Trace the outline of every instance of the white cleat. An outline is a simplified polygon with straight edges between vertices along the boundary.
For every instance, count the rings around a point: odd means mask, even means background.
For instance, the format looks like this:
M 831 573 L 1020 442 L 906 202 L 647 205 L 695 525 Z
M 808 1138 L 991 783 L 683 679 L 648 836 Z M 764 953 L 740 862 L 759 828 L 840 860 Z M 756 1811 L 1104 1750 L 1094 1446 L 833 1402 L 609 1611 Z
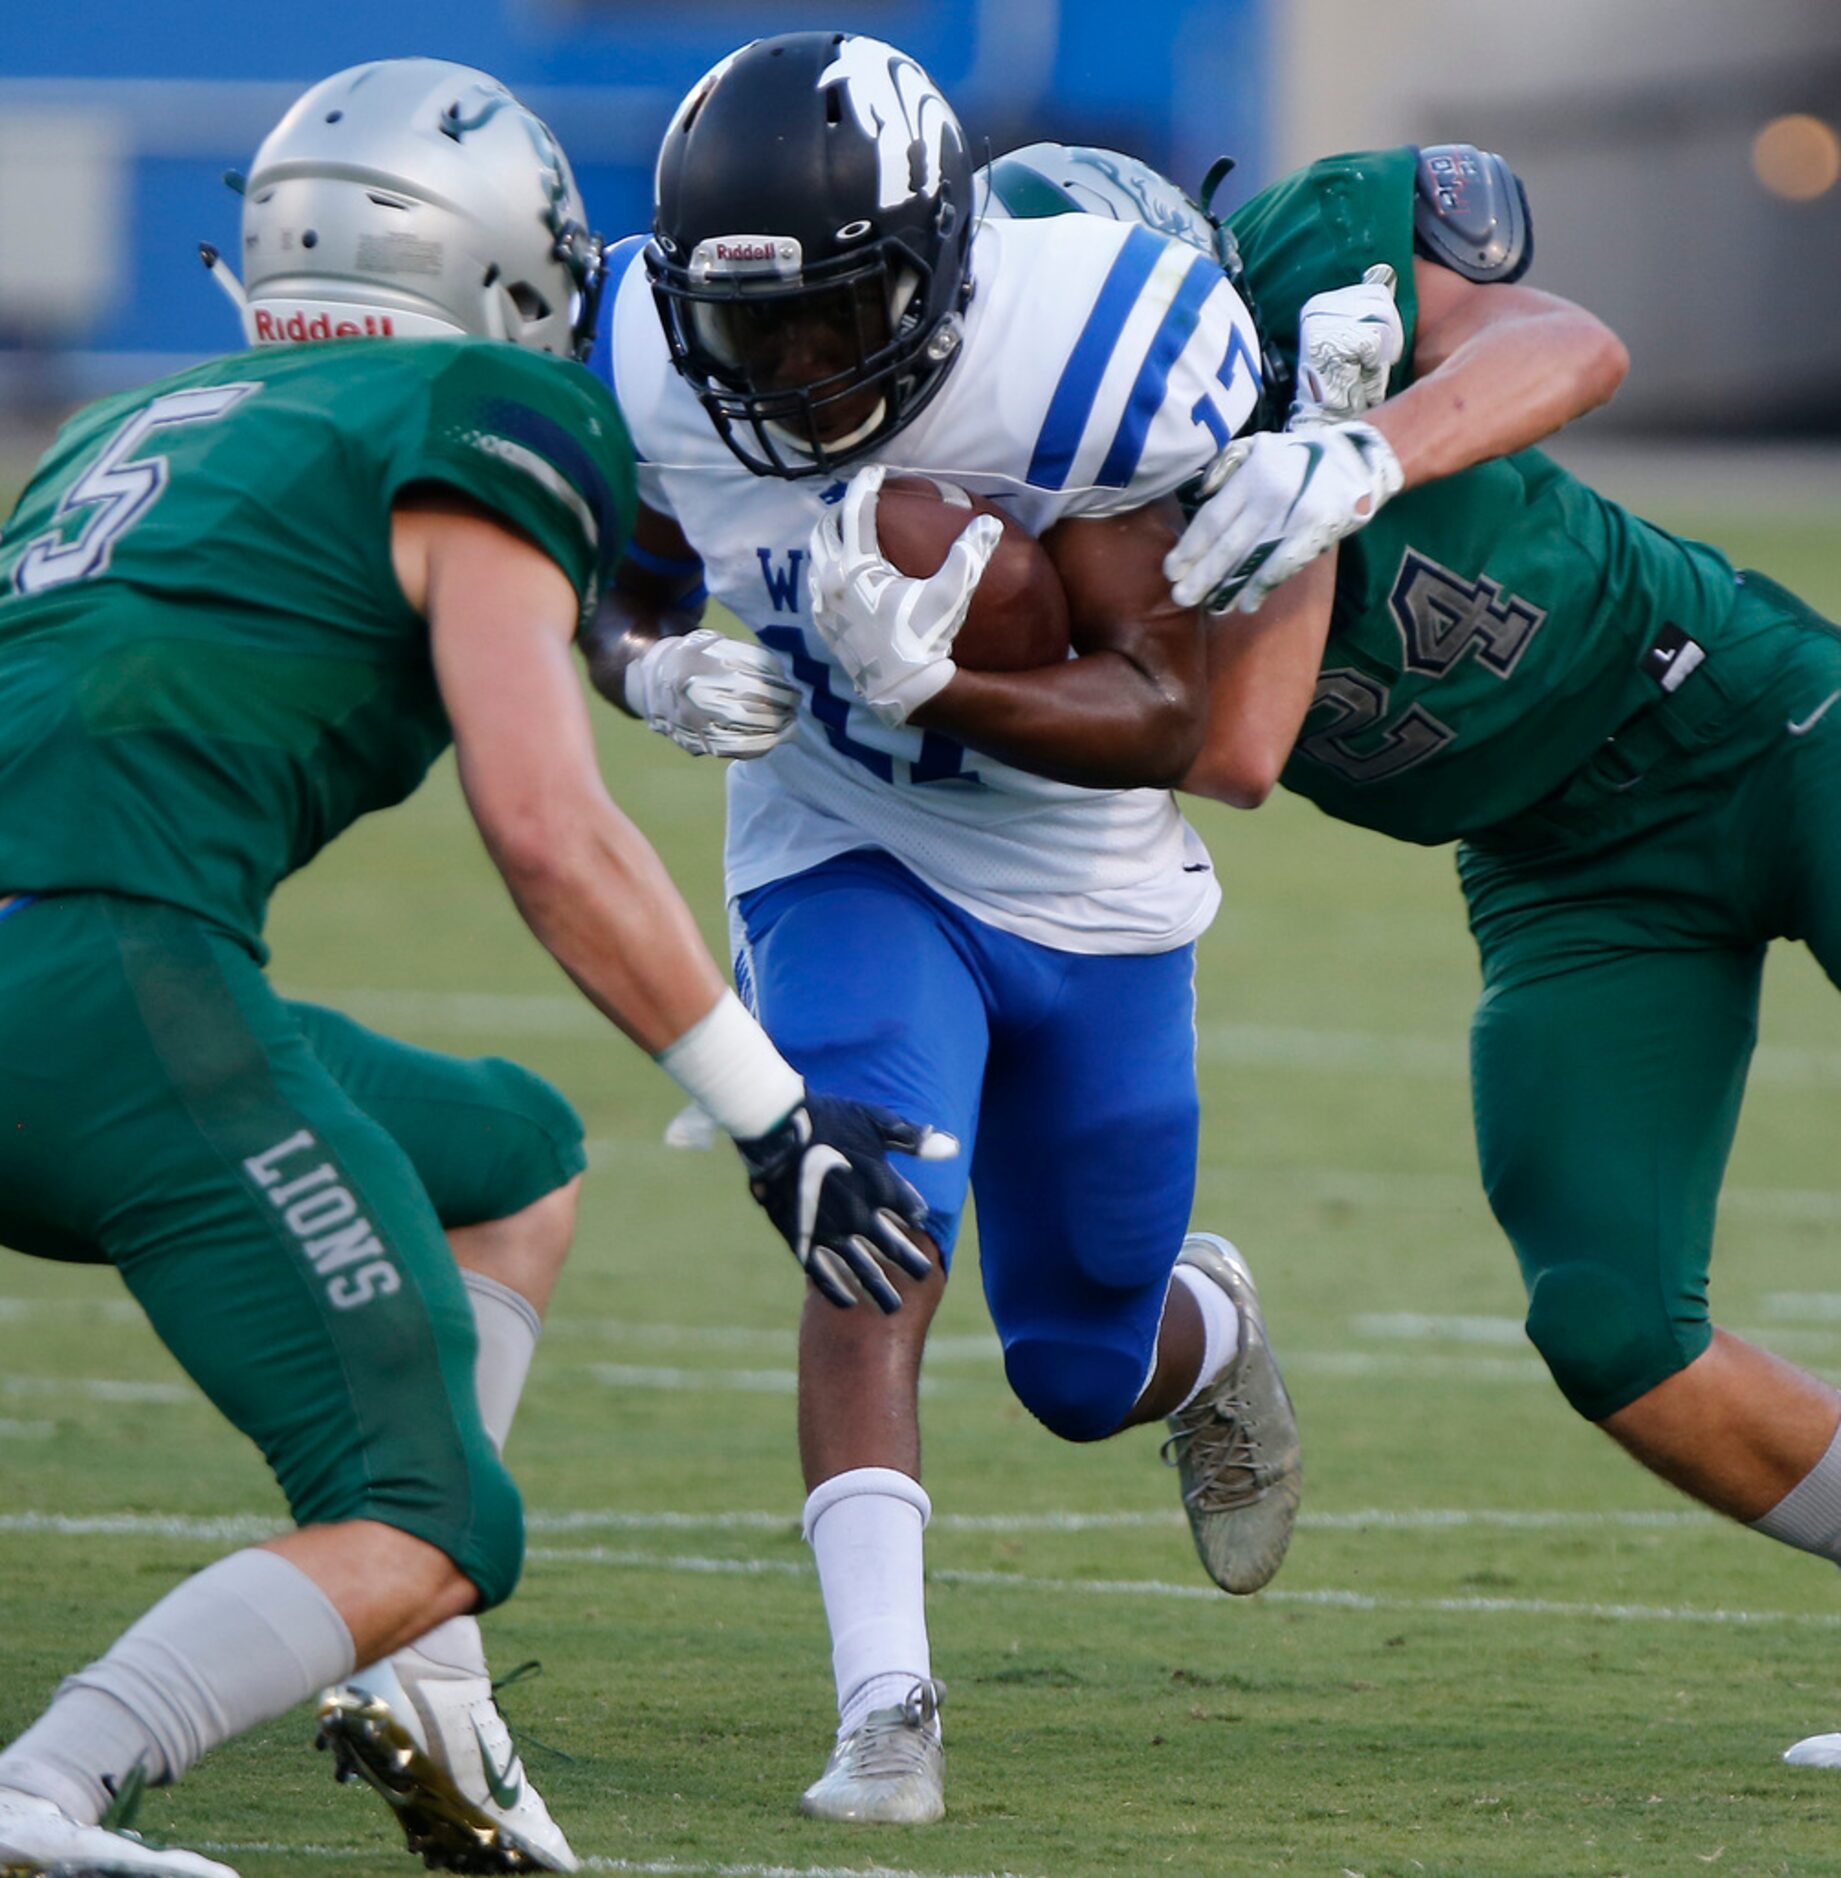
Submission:
M 400 1705 L 351 1684 L 328 1691 L 320 1699 L 315 1746 L 333 1751 L 339 1780 L 360 1778 L 394 1809 L 411 1851 L 420 1855 L 428 1868 L 467 1873 L 579 1872 L 580 1863 L 526 1774 L 486 1677 L 403 1677 L 406 1702 Z
M 148 1845 L 133 1833 L 77 1822 L 47 1799 L 0 1787 L 0 1878 L 239 1878 L 232 1868 L 194 1853 Z
M 808 1817 L 859 1823 L 927 1824 L 944 1818 L 942 1745 L 934 1724 L 945 1692 L 943 1683 L 917 1682 L 902 1705 L 872 1711 L 862 1723 L 835 1746 L 823 1774 L 802 1796 L 799 1811 Z
M 1162 1450 L 1166 1462 L 1179 1467 L 1182 1499 L 1199 1557 L 1211 1579 L 1224 1590 L 1241 1596 L 1261 1589 L 1277 1573 L 1290 1544 L 1301 1494 L 1301 1457 L 1296 1417 L 1266 1335 L 1256 1288 L 1243 1256 L 1227 1240 L 1205 1232 L 1187 1236 L 1178 1262 L 1199 1271 L 1227 1293 L 1240 1315 L 1239 1350 L 1212 1386 L 1167 1421 L 1171 1433 Z
M 1841 1734 L 1831 1733 L 1807 1737 L 1783 1752 L 1782 1759 L 1789 1765 L 1833 1769 L 1841 1768 Z

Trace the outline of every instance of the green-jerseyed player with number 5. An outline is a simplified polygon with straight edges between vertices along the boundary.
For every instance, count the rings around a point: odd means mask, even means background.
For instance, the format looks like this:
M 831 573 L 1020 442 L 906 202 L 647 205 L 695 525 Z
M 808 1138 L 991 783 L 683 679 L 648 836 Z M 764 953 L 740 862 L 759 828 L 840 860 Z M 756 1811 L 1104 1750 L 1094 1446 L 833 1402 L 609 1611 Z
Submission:
M 1013 214 L 1095 209 L 1184 232 L 1242 277 L 1268 344 L 1271 418 L 1288 426 L 1229 444 L 1167 569 L 1179 604 L 1212 604 L 1210 739 L 1186 786 L 1250 808 L 1280 780 L 1336 817 L 1417 843 L 1454 842 L 1485 983 L 1472 1034 L 1474 1104 L 1483 1180 L 1529 1288 L 1527 1330 L 1571 1404 L 1664 1478 L 1773 1539 L 1841 1563 L 1841 1395 L 1710 1321 L 1707 1295 L 1716 1207 L 1756 1031 L 1761 962 L 1771 939 L 1800 938 L 1841 983 L 1841 633 L 1776 583 L 1630 515 L 1530 446 L 1612 395 L 1626 368 L 1623 347 L 1588 311 L 1521 283 L 1532 251 L 1527 199 L 1502 158 L 1460 145 L 1333 156 L 1268 187 L 1219 228 L 1165 180 L 1114 153 L 1033 146 L 991 166 L 991 188 Z M 1786 1759 L 1841 1767 L 1841 1734 L 1800 1741 Z
M 62 431 L 0 541 L 0 1242 L 30 1254 L 113 1263 L 185 1369 L 271 1462 L 299 1528 L 190 1578 L 58 1692 L 43 1716 L 0 1753 L 0 1872 L 215 1875 L 228 1868 L 100 1824 L 113 1796 L 177 1778 L 210 1746 L 329 1687 L 321 1724 L 342 1760 L 397 1804 L 414 1848 L 457 1870 L 576 1869 L 574 1856 L 525 1778 L 493 1706 L 472 1615 L 510 1594 L 522 1560 L 522 1513 L 501 1446 L 570 1232 L 583 1157 L 579 1124 L 559 1094 L 512 1064 L 440 1058 L 274 995 L 263 974 L 262 922 L 270 892 L 361 814 L 402 800 L 451 738 L 479 830 L 529 925 L 594 1003 L 717 1114 L 741 1146 L 755 1192 L 829 1295 L 894 1298 L 878 1259 L 926 1269 L 908 1234 L 920 1206 L 885 1154 L 926 1144 L 890 1116 L 810 1094 L 728 992 L 658 858 L 604 794 L 568 652 L 634 515 L 632 451 L 610 395 L 575 362 L 591 339 L 598 258 L 567 164 L 546 128 L 493 80 L 463 67 L 412 59 L 356 68 L 309 91 L 259 152 L 244 201 L 245 329 L 258 348 L 87 408 Z M 696 648 L 697 697 L 677 701 L 711 738 L 746 741 L 747 721 L 723 721 L 725 677 L 744 654 Z

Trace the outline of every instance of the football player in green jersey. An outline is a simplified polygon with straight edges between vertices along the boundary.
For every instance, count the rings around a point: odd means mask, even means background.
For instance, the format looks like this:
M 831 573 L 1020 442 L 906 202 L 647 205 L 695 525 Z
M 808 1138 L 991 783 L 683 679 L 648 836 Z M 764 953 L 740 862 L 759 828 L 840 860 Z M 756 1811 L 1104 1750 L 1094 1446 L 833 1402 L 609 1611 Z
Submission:
M 60 433 L 0 538 L 0 1242 L 35 1255 L 113 1263 L 179 1362 L 272 1464 L 299 1528 L 192 1577 L 58 1691 L 44 1715 L 0 1753 L 0 1871 L 224 1875 L 226 1866 L 116 1831 L 111 1800 L 178 1777 L 212 1746 L 333 1684 L 321 1725 L 342 1759 L 396 1804 L 413 1848 L 454 1870 L 576 1869 L 496 1716 L 471 1614 L 509 1596 L 522 1563 L 522 1508 L 499 1454 L 570 1229 L 583 1159 L 579 1124 L 557 1092 L 512 1065 L 435 1057 L 277 996 L 265 981 L 262 923 L 271 891 L 360 815 L 403 799 L 452 737 L 469 806 L 523 916 L 588 998 L 713 1112 L 740 1146 L 755 1193 L 828 1296 L 897 1304 L 883 1261 L 923 1276 L 918 1200 L 885 1157 L 931 1144 L 887 1114 L 811 1094 L 725 987 L 657 856 L 603 792 L 569 647 L 633 520 L 632 452 L 610 394 L 573 360 L 589 339 L 597 256 L 568 167 L 547 129 L 496 82 L 465 68 L 416 59 L 355 68 L 307 92 L 261 149 L 245 195 L 246 330 L 258 348 L 87 408 Z M 721 658 L 710 661 L 699 709 L 721 697 Z M 392 1672 L 337 1688 L 396 1651 Z
M 1471 1038 L 1475 1113 L 1484 1186 L 1518 1256 L 1529 1297 L 1527 1330 L 1570 1403 L 1663 1478 L 1775 1540 L 1841 1562 L 1841 1395 L 1709 1321 L 1707 1288 L 1716 1206 L 1756 1030 L 1760 970 L 1769 940 L 1798 937 L 1841 980 L 1841 633 L 1774 582 L 1628 514 L 1531 446 L 1613 394 L 1627 365 L 1623 346 L 1590 312 L 1519 283 L 1532 252 L 1526 198 L 1505 162 L 1466 145 L 1356 153 L 1316 163 L 1255 196 L 1221 229 L 1163 179 L 1116 154 L 1036 145 L 991 166 L 992 193 L 1012 214 L 1092 210 L 1180 225 L 1244 279 L 1270 347 L 1274 430 L 1228 445 L 1169 568 L 1178 602 L 1237 607 L 1214 630 L 1211 738 L 1187 786 L 1249 808 L 1281 781 L 1335 816 L 1416 843 L 1454 842 L 1485 983 Z M 1841 1767 L 1841 1734 L 1795 1745 L 1791 1761 Z

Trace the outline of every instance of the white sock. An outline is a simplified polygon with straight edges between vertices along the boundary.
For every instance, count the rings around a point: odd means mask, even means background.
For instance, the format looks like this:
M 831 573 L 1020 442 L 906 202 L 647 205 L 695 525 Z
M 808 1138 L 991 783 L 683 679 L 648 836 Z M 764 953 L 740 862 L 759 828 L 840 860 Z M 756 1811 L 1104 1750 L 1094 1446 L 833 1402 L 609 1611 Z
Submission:
M 476 1388 L 482 1420 L 496 1449 L 503 1451 L 526 1383 L 541 1330 L 541 1320 L 534 1306 L 517 1291 L 479 1272 L 463 1269 L 461 1276 L 471 1302 L 478 1338 Z
M 1770 1511 L 1752 1523 L 1753 1529 L 1790 1546 L 1841 1563 L 1841 1428 L 1812 1470 Z
M 478 1345 L 476 1387 L 482 1420 L 495 1447 L 502 1453 L 531 1367 L 542 1322 L 534 1306 L 518 1292 L 485 1274 L 463 1268 L 461 1274 L 475 1317 Z M 453 1677 L 485 1677 L 488 1673 L 478 1621 L 468 1614 L 448 1620 L 400 1652 L 420 1674 Z M 391 1659 L 361 1668 L 350 1678 L 351 1684 L 385 1700 L 400 1717 L 411 1712 Z
M 226 1557 L 181 1584 L 118 1639 L 105 1656 L 64 1681 L 46 1712 L 0 1755 L 0 1785 L 49 1799 L 72 1818 L 93 1825 L 109 1804 L 110 1792 L 140 1763 L 152 1784 L 177 1780 L 208 1750 L 299 1703 L 351 1672 L 352 1638 L 337 1610 L 314 1582 L 277 1553 L 253 1548 Z
M 805 1503 L 802 1531 L 813 1549 L 832 1640 L 841 1738 L 859 1726 L 872 1710 L 900 1705 L 916 1683 L 932 1678 L 923 1588 L 923 1533 L 931 1512 L 931 1502 L 919 1483 L 895 1469 L 861 1467 L 833 1477 L 814 1489 Z
M 1201 1314 L 1204 1333 L 1203 1355 L 1195 1383 L 1178 1408 L 1185 1408 L 1213 1383 L 1236 1354 L 1239 1340 L 1239 1315 L 1236 1305 L 1223 1289 L 1198 1270 L 1179 1264 L 1172 1273 L 1172 1285 L 1180 1284 L 1188 1291 Z

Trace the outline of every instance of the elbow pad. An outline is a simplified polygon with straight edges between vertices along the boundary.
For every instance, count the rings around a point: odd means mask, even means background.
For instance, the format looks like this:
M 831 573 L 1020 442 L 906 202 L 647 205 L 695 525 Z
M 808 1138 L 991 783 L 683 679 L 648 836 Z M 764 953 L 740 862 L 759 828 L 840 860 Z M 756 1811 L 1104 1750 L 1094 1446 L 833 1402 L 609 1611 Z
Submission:
M 1503 157 L 1466 144 L 1424 146 L 1419 153 L 1415 182 L 1414 221 L 1415 252 L 1479 285 L 1515 282 L 1526 273 L 1533 259 L 1533 238 L 1526 191 Z

